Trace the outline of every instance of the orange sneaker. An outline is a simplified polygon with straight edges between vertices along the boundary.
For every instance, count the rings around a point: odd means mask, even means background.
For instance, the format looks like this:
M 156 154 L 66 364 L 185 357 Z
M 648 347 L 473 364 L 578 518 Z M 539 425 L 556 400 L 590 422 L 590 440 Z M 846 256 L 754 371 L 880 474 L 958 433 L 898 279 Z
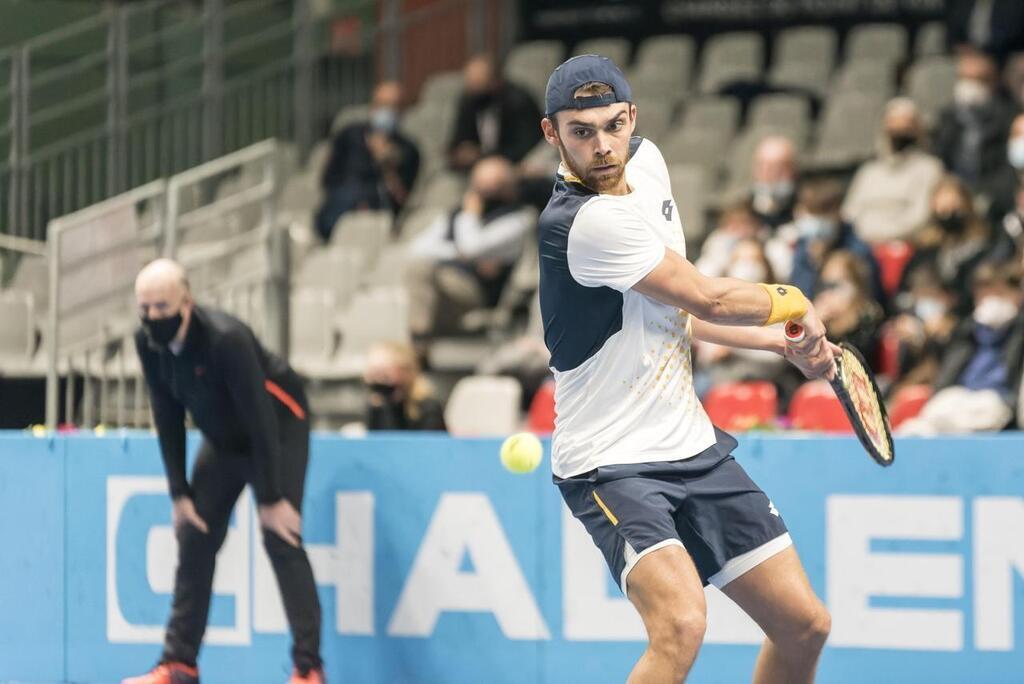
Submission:
M 305 676 L 301 674 L 298 669 L 294 670 L 287 684 L 325 684 L 326 680 L 323 673 L 323 669 L 310 669 Z
M 176 662 L 159 663 L 152 671 L 143 675 L 123 679 L 121 684 L 199 684 L 199 676 L 197 668 L 192 667 Z

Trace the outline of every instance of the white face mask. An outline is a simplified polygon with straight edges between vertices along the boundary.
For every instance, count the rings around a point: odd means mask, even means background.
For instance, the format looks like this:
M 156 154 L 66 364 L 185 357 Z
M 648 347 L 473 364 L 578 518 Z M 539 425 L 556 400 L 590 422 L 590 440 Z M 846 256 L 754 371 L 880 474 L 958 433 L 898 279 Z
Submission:
M 1017 317 L 1019 309 L 1016 303 L 1004 297 L 991 295 L 984 298 L 976 304 L 973 314 L 973 319 L 978 323 L 996 330 L 1003 329 Z
M 917 317 L 923 321 L 927 322 L 944 316 L 947 312 L 946 304 L 942 300 L 931 297 L 922 297 L 917 300 L 914 307 L 914 312 Z
M 1019 171 L 1024 171 L 1024 137 L 1016 137 L 1009 140 L 1007 150 L 1007 155 L 1010 165 Z
M 956 81 L 954 87 L 954 100 L 956 104 L 964 106 L 976 106 L 984 104 L 988 102 L 991 96 L 989 89 L 985 84 L 978 80 L 962 78 Z
M 808 215 L 800 218 L 795 222 L 798 231 L 801 236 L 809 240 L 828 242 L 834 239 L 838 235 L 839 225 L 837 221 L 816 216 Z
M 768 280 L 768 274 L 763 264 L 752 260 L 740 260 L 735 262 L 728 268 L 727 273 L 728 277 L 734 278 L 751 282 L 764 282 Z

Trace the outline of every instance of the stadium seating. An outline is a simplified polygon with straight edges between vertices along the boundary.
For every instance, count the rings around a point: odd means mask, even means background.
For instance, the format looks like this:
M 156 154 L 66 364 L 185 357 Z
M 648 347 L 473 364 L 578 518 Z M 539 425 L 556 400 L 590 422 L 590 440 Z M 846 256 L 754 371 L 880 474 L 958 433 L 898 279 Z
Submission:
M 915 40 L 914 49 L 914 55 L 918 58 L 946 54 L 946 32 L 945 25 L 939 21 L 934 21 L 925 24 L 918 28 Z
M 707 94 L 714 93 L 733 82 L 759 80 L 764 59 L 764 41 L 760 34 L 753 32 L 733 32 L 715 35 L 709 39 L 703 49 L 698 84 L 698 92 Z
M 543 102 L 548 75 L 564 60 L 565 46 L 558 40 L 538 40 L 521 43 L 513 47 L 506 58 L 503 71 L 507 79 L 529 90 L 537 102 Z
M 880 269 L 882 284 L 886 295 L 893 296 L 898 290 L 904 269 L 913 255 L 913 247 L 906 241 L 889 241 L 873 246 L 873 252 Z
M 690 88 L 696 51 L 693 39 L 685 35 L 664 35 L 647 38 L 638 46 L 632 69 L 628 73 L 631 87 L 636 95 L 656 95 L 681 98 Z
M 35 320 L 33 305 L 33 295 L 27 292 L 8 290 L 0 293 L 0 368 L 0 375 L 17 377 L 25 375 L 31 368 L 36 345 Z
M 745 430 L 755 426 L 771 424 L 777 416 L 778 404 L 777 390 L 771 382 L 758 381 L 756 382 L 745 382 L 725 383 L 711 388 L 703 398 L 703 404 L 711 420 L 716 426 L 728 431 Z
M 907 36 L 906 31 L 902 26 L 895 24 L 876 23 L 878 24 L 863 24 L 855 26 L 851 29 L 846 38 L 845 57 L 848 61 L 861 59 L 878 60 L 884 60 L 894 63 L 900 63 L 907 55 Z
M 911 385 L 900 389 L 892 399 L 889 414 L 891 427 L 895 429 L 908 420 L 918 415 L 931 396 L 932 392 L 931 387 L 927 385 Z
M 527 418 L 527 426 L 530 431 L 540 434 L 548 434 L 554 431 L 556 415 L 554 395 L 554 380 L 548 380 L 538 389 L 530 403 Z
M 445 409 L 445 423 L 450 434 L 461 436 L 484 437 L 506 436 L 519 428 L 519 409 L 521 397 L 521 387 L 514 378 L 497 376 L 473 376 L 459 380 L 453 389 Z
M 836 57 L 837 37 L 835 30 L 826 26 L 804 26 L 785 29 L 778 34 L 774 47 L 774 63 L 776 67 L 786 64 L 799 64 L 814 63 L 819 64 L 829 72 L 832 68 Z
M 607 57 L 625 71 L 628 67 L 632 48 L 630 42 L 623 38 L 596 38 L 580 41 L 573 49 L 573 55 L 596 54 Z
M 952 102 L 953 85 L 956 79 L 956 66 L 952 58 L 944 56 L 933 56 L 920 59 L 910 66 L 906 76 L 904 93 L 918 105 L 927 127 L 934 126 L 941 110 Z
M 789 417 L 791 425 L 796 429 L 839 433 L 852 433 L 853 429 L 840 403 L 830 386 L 825 380 L 806 382 L 798 388 L 790 402 Z

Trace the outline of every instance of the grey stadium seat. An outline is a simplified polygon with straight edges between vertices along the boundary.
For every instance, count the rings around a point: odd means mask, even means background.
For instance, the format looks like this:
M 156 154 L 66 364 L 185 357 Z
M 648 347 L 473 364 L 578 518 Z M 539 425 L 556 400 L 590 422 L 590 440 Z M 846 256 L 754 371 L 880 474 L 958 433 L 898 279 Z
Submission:
M 901 62 L 906 58 L 908 38 L 905 28 L 899 24 L 881 23 L 855 25 L 846 36 L 845 59 L 849 61 L 861 59 L 869 59 L 876 60 L 883 59 L 892 62 Z
M 369 113 L 369 106 L 364 104 L 359 105 L 350 105 L 342 108 L 336 115 L 333 120 L 331 128 L 331 134 L 336 133 L 350 124 L 367 120 Z
M 445 422 L 449 432 L 457 436 L 502 436 L 515 432 L 519 425 L 519 409 L 521 394 L 521 386 L 514 378 L 498 376 L 471 376 L 458 381 L 452 391 L 445 409 Z
M 881 125 L 881 118 L 886 100 L 863 93 L 848 92 L 839 94 L 829 99 L 818 126 L 818 140 L 813 159 L 814 164 L 818 166 L 843 166 L 859 162 L 871 156 L 874 151 L 877 133 Z
M 0 376 L 22 377 L 30 373 L 36 341 L 33 300 L 33 296 L 28 292 L 13 290 L 0 291 L 0 321 L 4 321 L 0 328 Z
M 807 99 L 798 95 L 780 94 L 761 96 L 753 102 L 748 118 L 748 125 L 754 127 L 774 126 L 805 125 L 810 117 L 810 105 Z
M 953 58 L 942 56 L 933 56 L 916 61 L 909 69 L 906 76 L 906 94 L 918 105 L 926 125 L 930 127 L 936 123 L 939 113 L 944 107 L 952 102 L 954 84 L 956 80 L 956 66 Z
M 433 74 L 425 82 L 420 92 L 419 101 L 438 102 L 451 102 L 459 97 L 463 89 L 463 78 L 461 72 L 453 70 Z
M 573 55 L 595 54 L 606 57 L 612 61 L 624 71 L 628 69 L 631 52 L 631 44 L 627 39 L 616 37 L 588 39 L 577 43 L 573 50 Z
M 335 305 L 343 306 L 348 304 L 366 270 L 366 255 L 360 250 L 348 247 L 325 246 L 312 249 L 305 257 L 294 272 L 293 281 L 296 288 L 305 289 L 330 290 L 333 296 Z
M 768 76 L 768 81 L 772 86 L 802 89 L 818 95 L 825 95 L 830 85 L 831 68 L 824 63 L 810 62 L 804 63 L 786 62 L 774 65 Z
M 762 70 L 764 49 L 763 38 L 756 32 L 732 32 L 716 35 L 709 39 L 703 50 L 698 87 L 700 93 L 712 93 L 734 81 L 759 79 Z
M 290 335 L 289 350 L 290 362 L 300 374 L 311 379 L 325 378 L 331 374 L 331 364 L 338 338 L 338 333 L 333 323 L 336 317 L 336 302 L 330 290 L 319 288 L 301 288 L 293 291 L 290 300 Z
M 643 41 L 638 47 L 634 61 L 634 65 L 629 74 L 630 84 L 636 94 L 639 91 L 650 92 L 656 87 L 661 88 L 660 94 L 678 93 L 681 97 L 690 88 L 695 55 L 695 43 L 689 35 L 663 35 L 649 38 Z
M 894 78 L 894 64 L 886 60 L 877 60 L 859 59 L 846 63 L 836 76 L 833 92 L 856 92 L 873 93 L 881 97 L 888 98 L 895 93 Z
M 716 132 L 690 129 L 684 127 L 667 137 L 664 143 L 659 146 L 667 164 L 691 164 L 700 166 L 706 170 L 709 187 L 715 187 L 724 157 L 723 151 L 728 147 L 729 137 Z
M 372 266 L 383 248 L 390 240 L 393 221 L 393 217 L 390 211 L 357 211 L 348 211 L 340 217 L 333 230 L 330 242 L 332 246 L 355 249 L 365 255 L 365 263 L 367 267 Z
M 403 287 L 390 288 L 380 288 L 358 293 L 339 321 L 341 340 L 334 371 L 340 377 L 358 377 L 364 368 L 366 353 L 374 343 L 384 341 L 409 341 L 408 295 Z
M 833 28 L 824 26 L 800 26 L 786 29 L 780 32 L 774 43 L 774 64 L 815 62 L 824 65 L 830 70 L 834 65 L 838 40 L 836 32 Z
M 668 132 L 674 117 L 675 104 L 670 99 L 655 99 L 649 97 L 635 98 L 638 114 L 636 134 L 658 141 Z
M 718 132 L 728 137 L 734 134 L 739 121 L 740 105 L 736 99 L 725 97 L 706 97 L 694 100 L 687 105 L 683 118 L 683 127 L 687 129 Z
M 947 52 L 946 37 L 946 28 L 943 22 L 939 21 L 935 21 L 924 24 L 918 28 L 915 40 L 914 53 L 917 58 L 940 55 L 945 55 Z
M 511 49 L 504 63 L 504 74 L 507 79 L 529 90 L 539 104 L 543 103 L 547 80 L 551 73 L 563 60 L 565 53 L 565 47 L 560 41 L 550 40 L 537 40 L 518 44 Z

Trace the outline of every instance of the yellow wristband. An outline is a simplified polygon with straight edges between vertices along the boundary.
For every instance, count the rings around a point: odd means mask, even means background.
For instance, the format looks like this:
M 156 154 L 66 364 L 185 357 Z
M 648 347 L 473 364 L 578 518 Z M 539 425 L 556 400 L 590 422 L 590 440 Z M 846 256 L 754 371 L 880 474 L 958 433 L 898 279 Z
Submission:
M 790 285 L 760 283 L 771 299 L 771 308 L 768 318 L 762 325 L 769 325 L 790 320 L 796 320 L 802 318 L 806 313 L 810 302 L 797 287 Z

